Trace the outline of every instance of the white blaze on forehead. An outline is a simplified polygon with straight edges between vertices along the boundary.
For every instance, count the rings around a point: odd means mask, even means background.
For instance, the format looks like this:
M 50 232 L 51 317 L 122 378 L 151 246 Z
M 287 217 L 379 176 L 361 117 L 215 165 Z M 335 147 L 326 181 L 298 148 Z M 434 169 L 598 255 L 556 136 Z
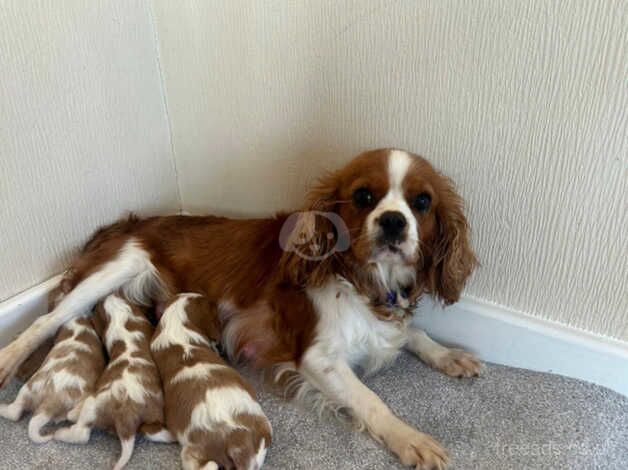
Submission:
M 389 191 L 395 193 L 403 195 L 402 183 L 412 162 L 411 158 L 408 153 L 400 150 L 392 150 L 389 155 L 388 164 L 389 183 L 390 187 Z
M 374 241 L 379 237 L 380 231 L 378 220 L 382 213 L 389 211 L 396 211 L 401 213 L 405 217 L 407 224 L 407 228 L 406 239 L 398 247 L 408 259 L 415 257 L 418 247 L 418 228 L 416 219 L 412 211 L 405 198 L 403 187 L 403 182 L 412 164 L 412 158 L 408 153 L 401 150 L 391 150 L 388 157 L 388 169 L 389 188 L 387 193 L 379 202 L 367 218 L 367 229 L 370 239 Z M 393 259 L 386 264 L 395 264 L 395 260 Z M 383 280 L 385 285 L 389 285 L 389 280 Z

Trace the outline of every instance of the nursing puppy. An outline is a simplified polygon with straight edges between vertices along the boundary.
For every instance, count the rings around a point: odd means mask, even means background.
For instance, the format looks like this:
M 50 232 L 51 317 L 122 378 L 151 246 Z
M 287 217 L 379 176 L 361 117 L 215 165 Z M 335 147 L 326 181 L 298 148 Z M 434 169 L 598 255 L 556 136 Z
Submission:
M 19 420 L 25 411 L 32 411 L 33 415 L 29 423 L 29 437 L 33 442 L 42 443 L 52 440 L 52 434 L 42 435 L 41 430 L 49 421 L 61 421 L 67 419 L 67 415 L 87 394 L 91 393 L 105 366 L 105 359 L 101 343 L 90 319 L 86 317 L 79 317 L 64 325 L 57 334 L 53 346 L 41 366 L 22 387 L 13 403 L 0 405 L 0 416 L 15 421 Z
M 159 368 L 164 388 L 166 425 L 182 446 L 181 458 L 185 470 L 199 469 L 258 470 L 263 464 L 267 448 L 271 442 L 271 426 L 256 400 L 252 387 L 211 348 L 211 340 L 216 340 L 220 337 L 216 309 L 208 303 L 206 298 L 196 294 L 181 294 L 166 307 L 151 345 L 151 351 Z
M 93 428 L 107 429 L 116 433 L 121 441 L 122 453 L 113 469 L 120 470 L 128 462 L 133 452 L 136 432 L 142 423 L 157 424 L 163 422 L 163 399 L 159 374 L 150 353 L 150 339 L 154 329 L 139 308 L 130 304 L 117 295 L 112 294 L 96 307 L 96 320 L 103 323 L 104 334 L 103 338 L 110 361 L 97 384 L 96 391 L 85 399 L 82 404 L 73 411 L 68 418 L 76 423 L 71 427 L 58 430 L 53 439 L 73 443 L 87 443 Z

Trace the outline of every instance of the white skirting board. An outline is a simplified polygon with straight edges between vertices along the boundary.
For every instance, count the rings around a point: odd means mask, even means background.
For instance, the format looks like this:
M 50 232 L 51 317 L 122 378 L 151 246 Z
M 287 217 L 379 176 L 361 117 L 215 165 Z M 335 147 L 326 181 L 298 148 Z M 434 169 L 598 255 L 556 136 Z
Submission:
M 415 323 L 436 340 L 448 345 L 458 346 L 473 352 L 485 361 L 516 367 L 557 374 L 589 381 L 607 387 L 628 397 L 628 343 L 600 336 L 560 324 L 521 313 L 502 306 L 467 297 L 456 304 L 444 309 L 430 301 L 421 303 Z
M 456 304 L 444 309 L 427 300 L 421 303 L 415 324 L 427 331 L 433 338 L 448 345 L 458 346 L 478 354 L 483 360 L 505 365 L 553 373 L 585 380 L 607 387 L 628 396 L 628 343 L 603 337 L 510 310 L 504 307 L 467 297 Z M 0 304 L 0 345 L 5 345 L 18 333 L 26 327 L 38 316 L 47 311 L 47 294 L 61 278 L 57 276 Z
M 61 278 L 61 274 L 52 278 L 0 303 L 0 346 L 5 346 L 16 335 L 22 331 L 29 325 L 39 316 L 47 312 L 48 304 L 48 293 L 57 285 Z

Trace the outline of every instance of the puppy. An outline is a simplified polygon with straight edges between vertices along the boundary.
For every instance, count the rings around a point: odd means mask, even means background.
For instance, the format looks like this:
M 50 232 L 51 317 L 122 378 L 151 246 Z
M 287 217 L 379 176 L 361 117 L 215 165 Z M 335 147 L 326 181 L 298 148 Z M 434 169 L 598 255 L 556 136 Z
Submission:
M 43 363 L 54 344 L 55 338 L 51 337 L 46 340 L 42 345 L 33 352 L 23 364 L 21 364 L 16 374 L 16 378 L 24 384 L 40 369 Z M 68 283 L 71 276 L 69 272 L 65 272 L 62 278 L 59 282 L 48 294 L 48 301 L 47 312 L 53 311 L 71 288 Z M 99 337 L 102 332 L 97 331 Z
M 76 424 L 68 428 L 59 429 L 54 435 L 55 440 L 74 443 L 86 443 L 89 439 L 92 428 L 96 427 L 113 431 L 119 436 L 123 452 L 113 469 L 118 470 L 123 468 L 129 460 L 133 452 L 136 432 L 142 423 L 146 423 L 158 425 L 163 422 L 163 398 L 159 374 L 150 353 L 150 339 L 154 329 L 139 308 L 130 304 L 115 294 L 111 294 L 96 307 L 96 319 L 103 323 L 104 343 L 111 360 L 97 383 L 96 391 L 87 398 L 67 417 Z
M 101 343 L 90 319 L 86 317 L 79 317 L 66 324 L 57 334 L 52 348 L 40 368 L 22 387 L 13 403 L 0 405 L 0 416 L 15 421 L 19 420 L 24 411 L 32 411 L 33 415 L 29 423 L 29 437 L 33 442 L 42 443 L 52 440 L 52 434 L 42 436 L 41 429 L 51 421 L 61 421 L 66 419 L 69 412 L 88 394 L 92 392 L 97 381 L 105 366 L 105 359 Z
M 255 398 L 255 394 L 250 385 L 233 369 L 226 364 L 211 346 L 210 339 L 217 339 L 219 335 L 216 309 L 208 303 L 206 298 L 196 294 L 181 294 L 166 307 L 151 345 L 151 350 L 158 365 L 164 387 L 166 425 L 182 446 L 181 458 L 184 470 L 200 469 L 259 470 L 263 464 L 267 448 L 271 442 L 271 426 Z

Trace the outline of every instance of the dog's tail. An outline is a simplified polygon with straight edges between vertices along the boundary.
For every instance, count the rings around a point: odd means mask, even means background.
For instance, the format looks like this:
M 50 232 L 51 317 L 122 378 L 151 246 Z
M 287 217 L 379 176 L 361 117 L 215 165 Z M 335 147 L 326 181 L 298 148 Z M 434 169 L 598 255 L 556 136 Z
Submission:
M 34 442 L 39 444 L 47 442 L 53 439 L 53 434 L 42 435 L 41 431 L 44 426 L 49 423 L 51 417 L 44 413 L 37 413 L 30 419 L 28 427 L 28 434 L 30 439 Z
M 120 437 L 121 446 L 122 450 L 119 459 L 114 466 L 112 470 L 122 470 L 129 461 L 133 453 L 135 442 L 135 435 L 133 435 L 128 438 L 124 439 Z

